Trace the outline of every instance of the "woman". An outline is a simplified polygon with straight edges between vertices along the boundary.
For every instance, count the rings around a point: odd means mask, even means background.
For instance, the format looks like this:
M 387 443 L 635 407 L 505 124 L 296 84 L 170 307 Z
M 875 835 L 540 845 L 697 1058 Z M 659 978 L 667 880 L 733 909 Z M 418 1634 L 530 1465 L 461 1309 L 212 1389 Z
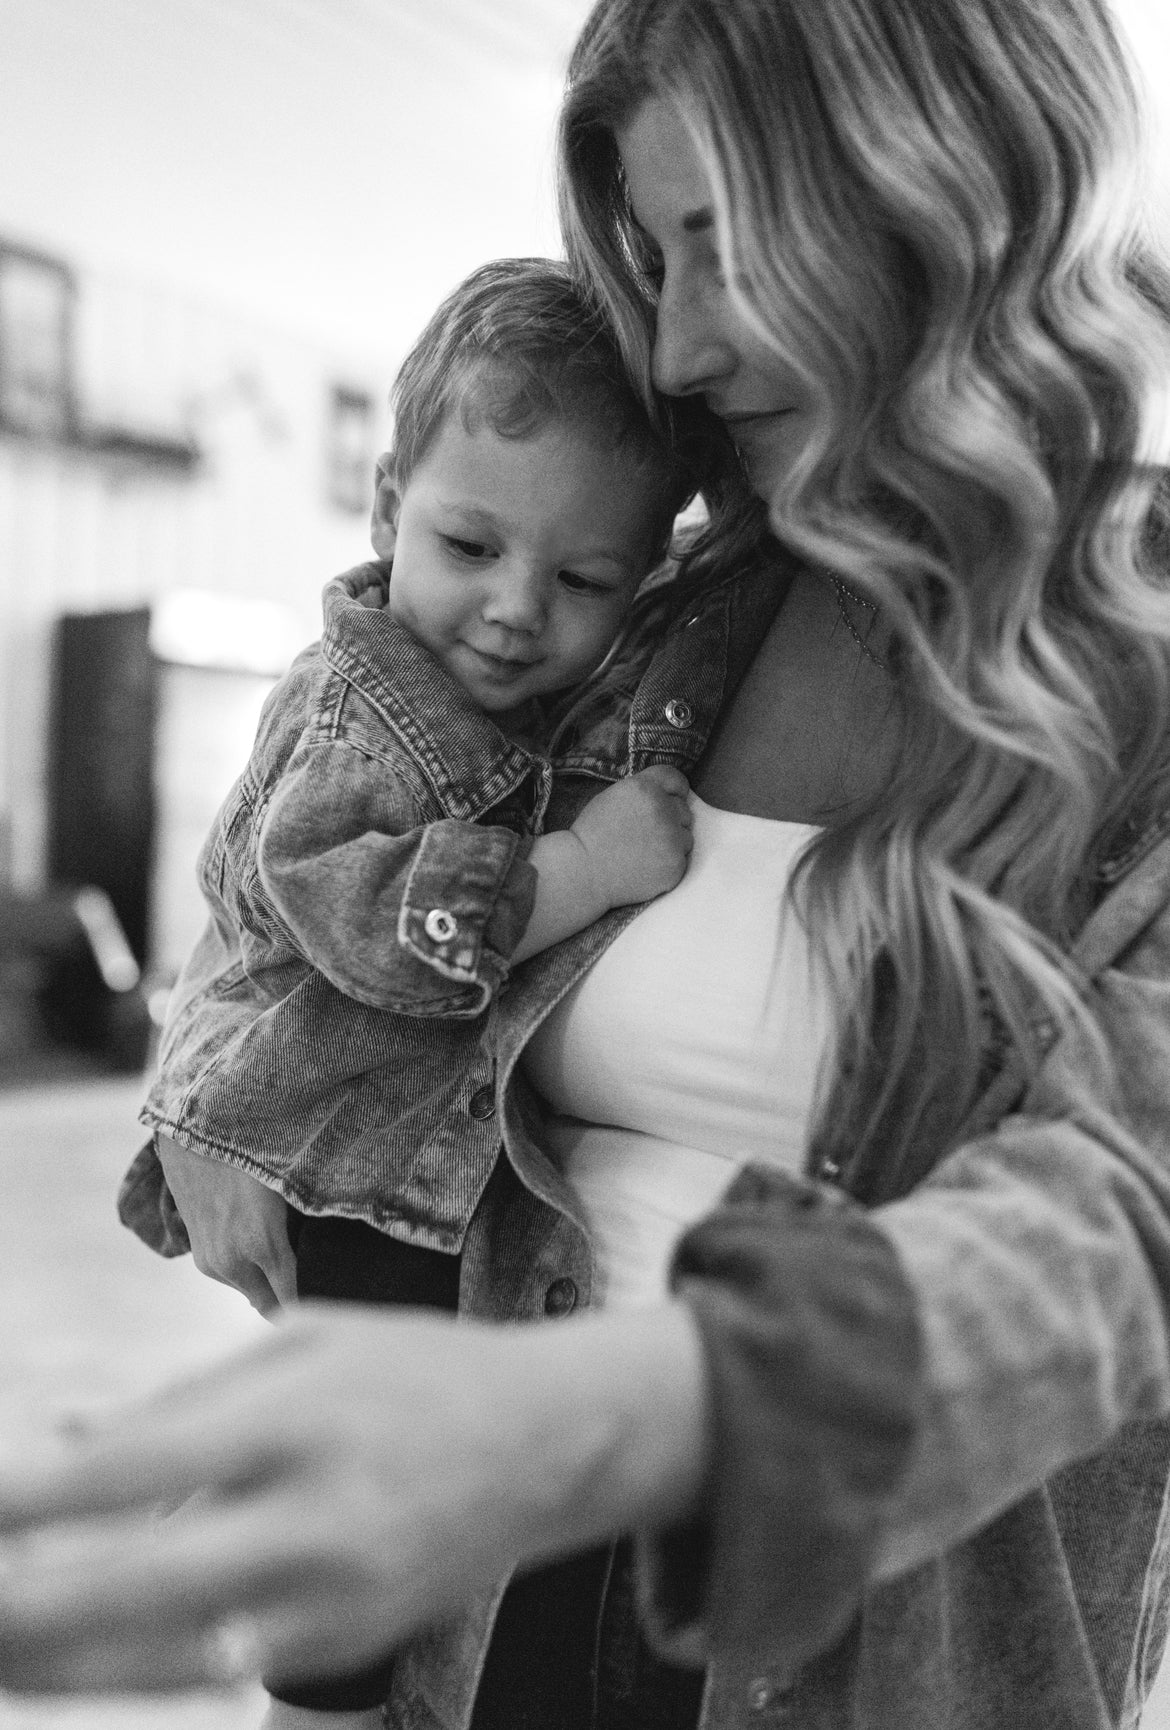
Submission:
M 463 1301 L 480 1324 L 304 1310 L 259 1353 L 162 1402 L 64 1467 L 10 1469 L 0 1506 L 12 1532 L 77 1514 L 81 1530 L 40 1529 L 3 1573 L 0 1676 L 18 1687 L 179 1684 L 255 1669 L 345 1667 L 404 1637 L 389 1724 L 729 1730 L 749 1722 L 873 1730 L 1134 1724 L 1165 1630 L 1163 1505 L 1170 1458 L 1170 631 L 1153 425 L 1170 361 L 1167 274 L 1140 237 L 1131 190 L 1138 142 L 1130 81 L 1100 0 L 600 0 L 576 48 L 562 126 L 563 218 L 570 251 L 620 330 L 632 371 L 667 397 L 701 397 L 726 423 L 775 538 L 729 504 L 679 590 L 678 616 L 619 726 L 587 728 L 567 746 L 560 823 L 596 776 L 658 760 L 684 765 L 697 795 L 695 861 L 681 889 L 634 917 L 618 913 L 515 978 L 496 1028 L 503 1157 L 463 1249 Z M 202 1485 L 211 1493 L 159 1534 L 142 1511 Z M 601 1311 L 526 1330 L 498 1322 L 585 1307 L 597 1282 Z M 622 1532 L 638 1532 L 640 1609 L 629 1589 Z M 493 1582 L 537 1568 L 503 1597 Z

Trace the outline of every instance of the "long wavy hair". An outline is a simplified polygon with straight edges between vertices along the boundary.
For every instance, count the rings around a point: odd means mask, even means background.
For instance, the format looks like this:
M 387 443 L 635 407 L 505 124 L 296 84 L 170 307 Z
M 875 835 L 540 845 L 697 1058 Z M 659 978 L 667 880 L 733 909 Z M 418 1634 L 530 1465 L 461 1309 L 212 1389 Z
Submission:
M 560 210 L 570 260 L 611 318 L 632 376 L 649 399 L 656 281 L 630 208 L 615 137 L 647 98 L 673 102 L 691 133 L 708 176 L 727 288 L 737 315 L 801 377 L 819 412 L 805 449 L 767 504 L 771 534 L 807 565 L 836 573 L 879 606 L 891 629 L 901 745 L 889 783 L 824 831 L 807 854 L 793 894 L 828 973 L 837 1026 L 822 1078 L 813 1144 L 848 1159 L 860 1193 L 891 1195 L 919 1176 L 924 1139 L 937 1154 L 954 1136 L 1006 1036 L 1035 1064 L 1053 1028 L 1075 1020 L 1094 1038 L 1092 1016 L 1065 954 L 1092 901 L 1096 874 L 1127 823 L 1169 801 L 1170 580 L 1153 531 L 1170 389 L 1170 276 L 1143 220 L 1142 165 L 1147 155 L 1133 77 L 1102 0 L 604 0 L 586 23 L 571 63 L 560 131 Z

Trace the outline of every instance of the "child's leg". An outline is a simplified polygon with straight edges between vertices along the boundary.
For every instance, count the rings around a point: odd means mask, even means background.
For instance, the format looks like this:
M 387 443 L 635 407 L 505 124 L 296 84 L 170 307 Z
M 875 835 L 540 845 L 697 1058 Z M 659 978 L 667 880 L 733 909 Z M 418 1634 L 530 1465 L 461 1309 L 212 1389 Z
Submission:
M 361 1222 L 337 1217 L 303 1215 L 289 1207 L 289 1234 L 297 1259 L 298 1296 L 391 1305 L 418 1305 L 452 1311 L 457 1308 L 460 1257 L 402 1243 Z M 313 1726 L 331 1726 L 333 1730 L 376 1730 L 382 1721 L 380 1704 L 390 1695 L 394 1654 L 390 1653 L 358 1674 L 285 1686 L 266 1678 L 274 1697 L 261 1730 L 309 1730 Z
M 460 1256 L 401 1242 L 360 1221 L 338 1217 L 303 1215 L 289 1207 L 289 1234 L 297 1260 L 298 1295 L 378 1304 L 424 1306 L 454 1312 L 458 1302 Z
M 382 1730 L 384 1720 L 381 1707 L 366 1710 L 331 1712 L 296 1706 L 273 1700 L 258 1730 Z

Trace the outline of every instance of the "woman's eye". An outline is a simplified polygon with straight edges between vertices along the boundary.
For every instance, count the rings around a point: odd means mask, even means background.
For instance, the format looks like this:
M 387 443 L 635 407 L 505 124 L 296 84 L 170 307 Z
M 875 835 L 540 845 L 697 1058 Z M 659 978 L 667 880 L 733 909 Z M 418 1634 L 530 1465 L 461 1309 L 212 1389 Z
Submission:
M 451 536 L 443 536 L 445 545 L 460 558 L 471 560 L 481 560 L 490 555 L 490 550 L 486 544 Z

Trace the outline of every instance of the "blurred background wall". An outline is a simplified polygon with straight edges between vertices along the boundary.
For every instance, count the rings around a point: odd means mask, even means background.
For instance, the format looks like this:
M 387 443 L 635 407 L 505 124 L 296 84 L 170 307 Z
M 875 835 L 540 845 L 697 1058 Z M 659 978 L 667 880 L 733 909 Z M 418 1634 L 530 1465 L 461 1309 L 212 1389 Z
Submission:
M 28 892 L 52 877 L 103 876 L 84 856 L 102 803 L 113 799 L 127 825 L 111 874 L 126 877 L 129 851 L 149 846 L 148 923 L 139 934 L 124 884 L 108 883 L 139 956 L 164 983 L 193 935 L 192 865 L 199 837 L 243 757 L 269 680 L 318 629 L 320 589 L 330 575 L 365 556 L 373 458 L 384 440 L 386 392 L 400 357 L 440 297 L 469 269 L 491 255 L 558 251 L 552 196 L 552 128 L 564 62 L 587 0 L 98 0 L 0 0 L 0 704 L 0 884 Z M 62 639 L 62 614 L 95 621 Z
M 134 847 L 150 853 L 141 933 L 124 887 L 108 884 L 140 957 L 165 983 L 198 922 L 190 875 L 198 839 L 245 752 L 269 680 L 317 630 L 320 587 L 331 574 L 364 556 L 372 461 L 385 433 L 385 395 L 397 361 L 440 296 L 487 256 L 558 250 L 552 198 L 552 128 L 564 60 L 588 0 L 0 0 L 0 753 L 0 884 L 28 892 L 52 877 L 97 876 L 85 853 L 107 795 L 129 815 L 114 878 Z M 1170 7 L 1165 0 L 1121 0 L 1145 76 L 1158 97 L 1170 102 Z M 63 614 L 118 620 L 61 637 Z

